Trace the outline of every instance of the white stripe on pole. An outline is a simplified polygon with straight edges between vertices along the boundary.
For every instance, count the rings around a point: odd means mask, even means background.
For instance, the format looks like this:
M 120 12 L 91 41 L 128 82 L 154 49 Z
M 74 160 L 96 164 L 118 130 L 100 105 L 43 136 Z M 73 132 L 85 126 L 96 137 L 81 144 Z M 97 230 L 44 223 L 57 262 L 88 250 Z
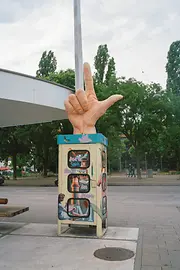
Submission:
M 82 46 L 82 42 L 81 23 L 81 5 L 80 0 L 74 0 L 74 40 L 75 58 L 75 88 L 76 90 L 80 89 L 84 89 L 83 70 L 83 61 Z

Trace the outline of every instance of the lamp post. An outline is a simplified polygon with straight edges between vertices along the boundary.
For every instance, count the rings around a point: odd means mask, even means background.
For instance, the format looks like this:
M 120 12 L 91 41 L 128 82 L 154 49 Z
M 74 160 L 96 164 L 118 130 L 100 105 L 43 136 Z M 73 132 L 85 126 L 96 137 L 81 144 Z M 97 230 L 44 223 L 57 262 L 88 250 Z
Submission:
M 83 61 L 82 44 L 82 40 L 81 21 L 81 4 L 80 0 L 74 0 L 74 41 L 75 59 L 75 88 L 76 90 L 80 89 L 84 89 L 83 70 Z

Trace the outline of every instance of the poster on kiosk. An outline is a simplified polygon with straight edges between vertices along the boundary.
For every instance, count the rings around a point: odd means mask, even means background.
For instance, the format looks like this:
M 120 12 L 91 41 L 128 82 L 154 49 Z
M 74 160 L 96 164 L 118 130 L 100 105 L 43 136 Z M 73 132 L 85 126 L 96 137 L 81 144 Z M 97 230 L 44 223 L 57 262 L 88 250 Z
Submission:
M 104 233 L 107 227 L 107 145 L 108 143 L 106 138 L 101 134 L 91 134 L 89 135 L 58 135 L 59 155 L 59 183 L 58 206 L 58 223 L 60 227 L 59 234 L 61 229 L 61 224 L 68 224 L 91 225 L 96 227 L 96 233 L 100 238 Z

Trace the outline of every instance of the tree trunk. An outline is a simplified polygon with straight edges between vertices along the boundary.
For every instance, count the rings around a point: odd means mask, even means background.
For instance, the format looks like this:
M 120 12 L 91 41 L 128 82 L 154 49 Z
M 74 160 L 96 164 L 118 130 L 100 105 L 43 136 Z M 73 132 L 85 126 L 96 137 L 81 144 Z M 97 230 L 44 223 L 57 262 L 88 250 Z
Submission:
M 45 146 L 44 153 L 43 168 L 43 176 L 46 177 L 47 177 L 48 165 L 49 150 L 49 148 L 48 150 Z
M 135 151 L 136 155 L 136 159 L 137 173 L 137 179 L 141 179 L 141 175 L 140 164 L 140 156 L 139 151 L 136 147 Z
M 180 163 L 178 159 L 176 165 L 176 170 L 179 171 L 180 171 Z
M 17 154 L 15 153 L 14 152 L 12 156 L 13 168 L 13 180 L 16 180 L 17 178 L 17 168 L 16 170 L 17 163 Z
M 180 153 L 179 148 L 175 151 L 176 155 L 176 170 L 179 171 L 180 171 Z
M 47 164 L 48 163 L 44 162 L 44 166 L 43 175 L 44 178 L 47 177 L 47 171 L 48 167 L 47 169 Z

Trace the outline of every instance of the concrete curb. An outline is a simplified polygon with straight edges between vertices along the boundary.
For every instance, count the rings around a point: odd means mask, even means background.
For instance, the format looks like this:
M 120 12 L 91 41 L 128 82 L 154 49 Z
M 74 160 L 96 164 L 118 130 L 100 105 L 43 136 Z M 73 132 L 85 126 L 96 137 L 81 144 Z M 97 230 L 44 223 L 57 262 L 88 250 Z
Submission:
M 180 183 L 166 183 L 168 184 L 164 183 L 133 183 L 129 184 L 115 183 L 111 183 L 107 185 L 110 186 L 180 186 Z
M 108 183 L 108 186 L 180 186 L 180 183 Z M 6 184 L 2 186 L 1 187 L 1 188 L 6 187 L 57 187 L 54 185 L 43 184 L 41 185 L 22 185 L 24 184 L 20 185 L 12 184 L 10 185 Z

